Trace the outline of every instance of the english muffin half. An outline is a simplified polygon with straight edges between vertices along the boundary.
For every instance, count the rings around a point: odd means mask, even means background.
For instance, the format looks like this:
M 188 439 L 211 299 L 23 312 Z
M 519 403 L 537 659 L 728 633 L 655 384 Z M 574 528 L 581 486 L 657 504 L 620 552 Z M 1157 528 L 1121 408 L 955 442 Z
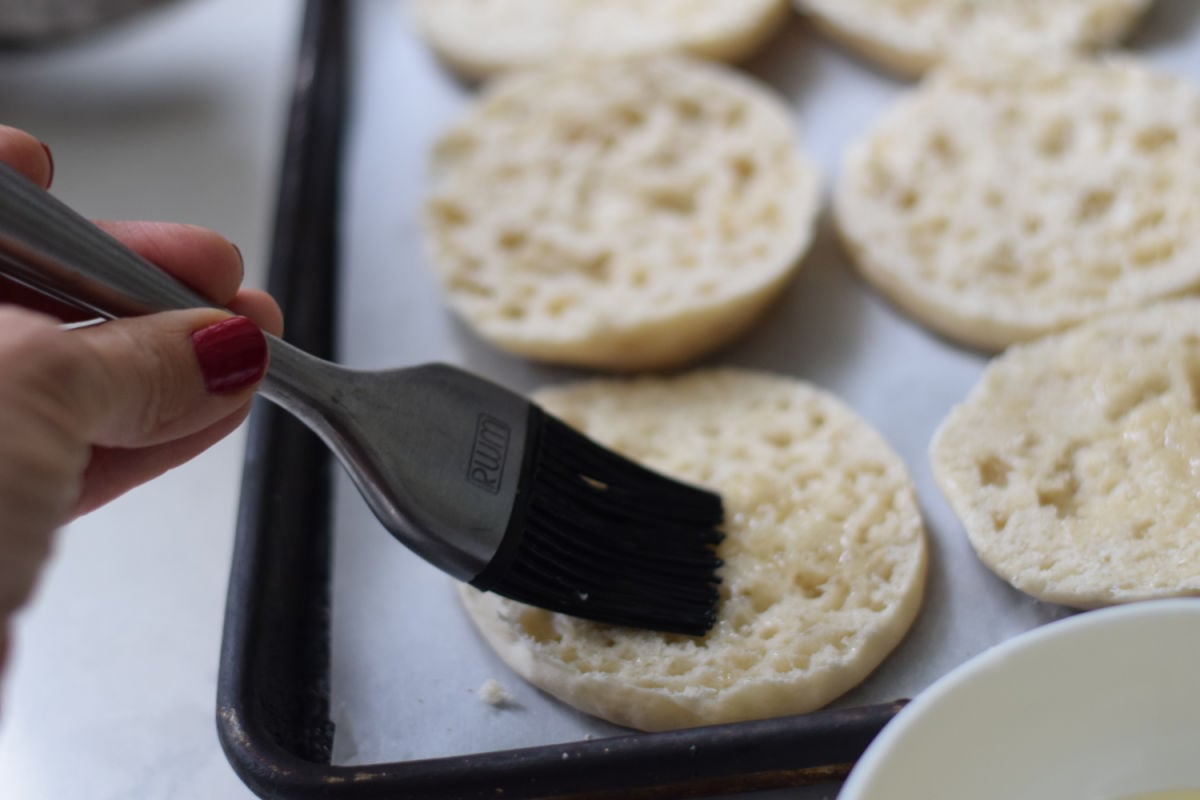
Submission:
M 1061 334 L 1016 347 L 994 360 L 964 403 L 952 411 L 933 439 L 931 456 L 935 477 L 982 561 L 1016 588 L 1042 600 L 1083 608 L 1145 599 L 1200 594 L 1200 300 L 1188 298 L 1106 317 Z
M 586 367 L 625 370 L 675 367 L 696 358 L 744 331 L 786 284 L 810 242 L 818 204 L 818 171 L 803 154 L 788 110 L 768 89 L 728 69 L 676 57 L 617 63 L 567 66 L 510 76 L 493 85 L 467 115 L 436 145 L 425 223 L 429 259 L 453 308 L 475 331 L 497 347 L 532 359 Z
M 879 435 L 833 396 L 794 379 L 734 369 L 698 371 L 670 379 L 598 380 L 543 391 L 535 397 L 546 409 L 598 441 L 663 472 L 721 493 L 727 513 L 726 536 L 717 553 L 724 559 L 718 620 L 707 636 L 696 638 L 609 626 L 552 613 L 462 586 L 461 596 L 472 621 L 504 661 L 529 682 L 583 711 L 635 729 L 660 730 L 805 712 L 823 706 L 862 681 L 898 644 L 919 612 L 926 569 L 925 537 L 912 483 L 902 461 Z
M 905 311 L 948 338 L 993 350 L 1059 330 L 1097 316 L 1200 287 L 1200 171 L 1183 168 L 1200 162 L 1200 95 L 1189 83 L 1122 57 L 1095 61 L 1046 56 L 1036 60 L 1001 58 L 948 65 L 902 99 L 848 152 L 835 194 L 835 222 L 861 274 Z
M 1020 50 L 1041 53 L 1063 50 L 1094 50 L 1120 41 L 1134 26 L 1153 0 L 937 0 L 794 0 L 798 9 L 810 15 L 823 31 L 861 55 L 903 76 L 917 77 L 955 53 Z
M 557 64 L 572 60 L 606 60 L 669 54 L 685 54 L 708 59 L 728 61 L 740 60 L 759 48 L 787 17 L 789 8 L 787 0 L 596 0 L 413 0 L 412 7 L 419 30 L 438 55 L 459 74 L 473 78 L 485 78 L 516 69 Z

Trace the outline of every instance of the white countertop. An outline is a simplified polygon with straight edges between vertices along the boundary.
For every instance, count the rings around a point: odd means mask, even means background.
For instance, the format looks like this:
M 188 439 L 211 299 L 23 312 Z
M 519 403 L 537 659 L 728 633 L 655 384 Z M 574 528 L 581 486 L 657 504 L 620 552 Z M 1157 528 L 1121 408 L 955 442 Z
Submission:
M 253 797 L 229 767 L 219 747 L 214 719 L 217 666 L 245 433 L 241 431 L 201 457 L 72 525 L 60 534 L 56 553 L 31 606 L 20 615 L 0 711 L 0 797 L 22 800 L 135 798 L 176 800 Z M 268 253 L 279 157 L 302 4 L 288 0 L 187 0 L 88 39 L 48 51 L 0 54 L 0 122 L 27 129 L 51 145 L 56 161 L 55 194 L 91 217 L 185 220 L 217 229 L 240 246 L 246 258 L 248 284 L 262 285 Z

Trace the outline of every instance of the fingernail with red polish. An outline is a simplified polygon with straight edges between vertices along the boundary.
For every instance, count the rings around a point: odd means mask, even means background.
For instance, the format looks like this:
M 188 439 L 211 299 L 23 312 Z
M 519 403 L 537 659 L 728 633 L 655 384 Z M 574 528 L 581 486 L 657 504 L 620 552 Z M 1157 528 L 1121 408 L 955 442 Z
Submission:
M 214 394 L 228 394 L 240 391 L 254 384 L 261 379 L 265 372 L 268 355 L 266 341 L 261 329 L 246 317 L 231 317 L 195 331 L 191 337 L 207 390 Z
M 41 145 L 45 153 L 49 166 L 49 174 L 45 183 L 45 184 L 48 189 L 53 180 L 55 168 L 53 155 L 51 150 L 48 145 L 41 141 Z

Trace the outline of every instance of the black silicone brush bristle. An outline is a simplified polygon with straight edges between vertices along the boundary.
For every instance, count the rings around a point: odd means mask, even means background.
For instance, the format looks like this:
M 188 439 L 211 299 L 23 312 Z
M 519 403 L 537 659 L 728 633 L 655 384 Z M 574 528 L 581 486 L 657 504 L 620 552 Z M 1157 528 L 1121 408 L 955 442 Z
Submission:
M 504 546 L 477 586 L 532 605 L 606 623 L 698 636 L 709 630 L 716 619 L 720 561 L 713 551 L 724 535 L 718 530 L 723 520 L 722 500 L 717 494 L 669 479 L 603 447 L 549 415 L 538 413 L 537 439 L 523 472 L 517 506 Z

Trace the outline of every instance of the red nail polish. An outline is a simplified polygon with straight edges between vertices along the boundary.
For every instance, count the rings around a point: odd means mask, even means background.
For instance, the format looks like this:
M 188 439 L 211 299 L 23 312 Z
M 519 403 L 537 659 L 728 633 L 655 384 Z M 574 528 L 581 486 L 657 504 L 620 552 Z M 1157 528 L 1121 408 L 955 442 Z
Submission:
M 41 145 L 44 151 L 49 164 L 49 174 L 45 183 L 46 188 L 49 188 L 53 180 L 55 169 L 54 158 L 51 150 L 48 145 L 41 141 Z
M 212 394 L 228 394 L 240 391 L 256 383 L 265 373 L 268 355 L 266 340 L 261 330 L 246 317 L 235 316 L 196 330 L 191 337 L 206 387 Z

